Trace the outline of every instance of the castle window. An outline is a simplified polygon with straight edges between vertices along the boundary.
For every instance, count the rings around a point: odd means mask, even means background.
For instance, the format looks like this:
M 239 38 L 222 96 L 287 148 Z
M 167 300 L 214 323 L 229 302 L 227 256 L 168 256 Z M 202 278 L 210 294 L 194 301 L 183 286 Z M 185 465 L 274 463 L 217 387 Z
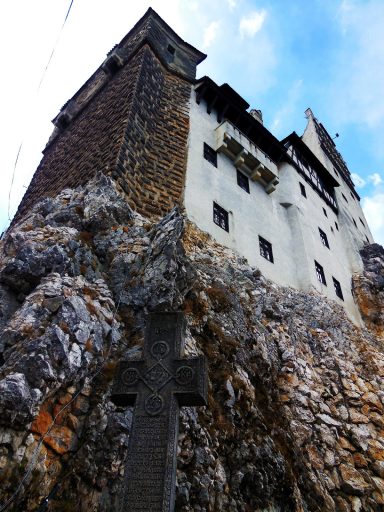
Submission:
M 320 238 L 323 245 L 329 249 L 329 245 L 326 233 L 320 228 L 318 228 L 319 230 Z
M 272 263 L 274 262 L 272 247 L 271 243 L 266 240 L 260 236 L 259 235 L 259 240 L 260 254 L 266 259 Z
M 339 230 L 339 228 L 337 222 L 335 222 L 335 226 L 337 230 L 338 232 Z
M 342 193 L 342 196 L 347 203 L 348 203 L 348 201 L 345 195 Z
M 368 237 L 366 235 L 366 240 L 368 244 L 370 243 Z
M 323 208 L 323 212 L 326 217 L 327 217 L 327 210 L 326 212 L 325 208 Z
M 330 228 L 332 233 L 334 233 L 334 230 L 332 226 Z
M 248 193 L 250 193 L 249 184 L 249 180 L 247 176 L 246 176 L 238 170 L 237 171 L 237 183 L 242 189 Z
M 217 168 L 217 152 L 207 144 L 205 142 L 204 145 L 204 158 Z
M 302 196 L 307 197 L 306 192 L 305 186 L 300 182 L 299 182 L 301 193 Z
M 362 225 L 365 227 L 365 225 L 362 219 L 359 217 L 359 219 Z
M 316 261 L 315 262 L 315 268 L 318 281 L 323 284 L 326 285 L 326 281 L 324 271 L 322 266 Z
M 344 300 L 342 291 L 340 283 L 333 277 L 332 276 L 333 282 L 333 283 L 336 295 L 342 300 Z
M 213 206 L 213 220 L 215 224 L 216 224 L 224 230 L 228 232 L 229 232 L 229 227 L 228 212 L 216 203 L 214 201 Z
M 354 199 L 355 199 L 353 194 L 352 193 L 351 191 L 350 194 L 353 200 Z
M 354 224 L 357 229 L 357 225 L 356 222 L 354 218 L 352 218 Z
M 175 53 L 175 49 L 170 43 L 167 48 L 168 52 L 172 55 L 176 54 Z

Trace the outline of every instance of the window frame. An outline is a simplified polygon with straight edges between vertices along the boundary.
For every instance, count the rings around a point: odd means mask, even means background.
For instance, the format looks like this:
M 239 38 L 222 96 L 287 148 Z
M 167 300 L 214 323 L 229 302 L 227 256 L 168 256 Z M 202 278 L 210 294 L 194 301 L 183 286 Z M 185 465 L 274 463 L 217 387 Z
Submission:
M 340 282 L 333 276 L 332 275 L 333 284 L 336 296 L 340 299 L 344 301 L 344 299 Z
M 327 235 L 326 234 L 320 227 L 318 227 L 320 238 L 321 241 L 323 245 L 329 249 L 331 249 L 330 248 Z
M 272 245 L 271 243 L 259 235 L 259 247 L 260 255 L 266 259 L 268 261 L 273 264 L 274 263 L 274 259 Z
M 213 204 L 213 222 L 219 227 L 225 231 L 229 233 L 229 212 L 219 205 L 219 204 L 214 201 Z
M 212 165 L 217 168 L 217 152 L 210 146 L 205 142 L 204 141 L 203 150 L 203 155 L 205 160 L 206 160 Z
M 250 194 L 249 179 L 247 176 L 237 169 L 236 168 L 237 184 L 242 190 L 243 190 L 249 194 Z
M 315 268 L 317 279 L 320 283 L 326 286 L 327 286 L 324 270 L 324 268 L 315 260 L 314 259 L 315 264 Z

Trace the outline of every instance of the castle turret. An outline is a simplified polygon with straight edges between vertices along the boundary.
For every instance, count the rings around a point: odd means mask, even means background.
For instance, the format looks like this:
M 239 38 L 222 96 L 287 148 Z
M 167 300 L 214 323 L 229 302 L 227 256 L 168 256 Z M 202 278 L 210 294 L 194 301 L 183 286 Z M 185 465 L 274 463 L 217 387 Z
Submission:
M 196 65 L 204 59 L 205 55 L 180 38 L 153 10 L 149 9 L 122 41 L 113 48 L 104 62 L 70 100 L 66 103 L 53 121 L 55 129 L 45 149 L 43 158 L 19 207 L 16 218 L 20 218 L 32 205 L 45 196 L 51 196 L 68 187 L 72 188 L 85 183 L 99 171 L 114 178 L 131 207 L 146 215 L 163 214 L 180 202 L 184 183 L 187 141 L 189 126 L 189 103 L 191 87 L 196 74 Z

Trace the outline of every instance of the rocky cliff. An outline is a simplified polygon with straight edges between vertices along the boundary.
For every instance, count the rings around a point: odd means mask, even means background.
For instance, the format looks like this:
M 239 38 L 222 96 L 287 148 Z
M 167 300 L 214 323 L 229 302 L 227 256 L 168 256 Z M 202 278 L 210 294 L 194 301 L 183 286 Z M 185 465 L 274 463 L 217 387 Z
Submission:
M 157 310 L 185 310 L 187 321 L 186 355 L 205 354 L 209 364 L 209 406 L 182 409 L 178 456 L 177 512 L 230 511 L 381 511 L 384 505 L 384 373 L 382 295 L 383 257 L 366 248 L 367 271 L 355 279 L 355 290 L 369 329 L 358 329 L 347 318 L 342 308 L 320 296 L 274 285 L 234 253 L 218 245 L 186 221 L 176 209 L 155 224 L 130 210 L 108 178 L 99 176 L 85 187 L 65 191 L 40 203 L 3 238 L 0 274 L 0 511 L 117 511 L 133 411 L 115 407 L 109 399 L 117 361 L 140 356 L 146 312 Z

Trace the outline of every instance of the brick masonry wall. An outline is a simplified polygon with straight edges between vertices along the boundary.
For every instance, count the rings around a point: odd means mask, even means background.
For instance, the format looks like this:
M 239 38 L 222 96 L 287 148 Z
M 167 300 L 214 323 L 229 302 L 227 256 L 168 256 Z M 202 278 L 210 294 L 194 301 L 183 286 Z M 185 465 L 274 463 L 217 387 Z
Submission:
M 180 202 L 184 182 L 189 124 L 189 103 L 191 84 L 187 81 L 166 69 L 146 43 L 88 104 L 64 131 L 49 146 L 19 207 L 15 220 L 23 216 L 36 202 L 45 197 L 52 196 L 67 187 L 73 188 L 86 182 L 99 171 L 112 176 L 132 207 L 141 213 L 148 216 L 163 214 Z
M 144 215 L 163 214 L 180 202 L 184 180 L 187 152 L 187 142 L 189 127 L 189 110 L 190 84 L 166 71 L 149 47 L 144 47 L 142 66 L 137 81 L 129 119 L 113 176 L 127 195 L 130 205 Z

